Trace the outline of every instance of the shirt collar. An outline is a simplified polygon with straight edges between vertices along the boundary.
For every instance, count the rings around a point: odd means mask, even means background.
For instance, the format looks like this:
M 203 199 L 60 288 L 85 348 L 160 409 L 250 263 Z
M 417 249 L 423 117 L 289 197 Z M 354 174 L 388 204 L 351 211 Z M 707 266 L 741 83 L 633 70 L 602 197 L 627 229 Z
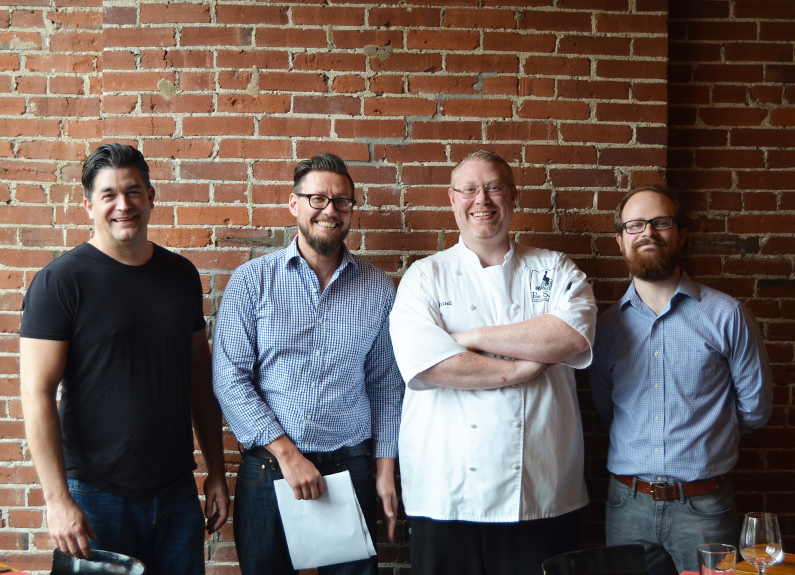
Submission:
M 478 267 L 482 267 L 479 256 L 466 246 L 461 235 L 460 234 L 458 242 L 462 251 L 465 255 L 464 256 L 469 263 L 477 266 Z M 509 250 L 505 255 L 503 265 L 507 264 L 513 259 L 514 253 L 514 242 L 509 240 Z
M 297 243 L 297 234 L 290 244 L 286 249 L 284 266 L 286 268 L 294 262 L 293 265 L 297 265 L 299 261 L 305 261 L 298 250 Z M 353 271 L 358 273 L 359 268 L 355 258 L 350 252 L 343 241 L 341 248 L 342 256 L 340 266 L 336 269 L 339 274 L 350 264 Z
M 695 299 L 696 301 L 700 301 L 700 290 L 698 284 L 690 278 L 688 274 L 680 267 L 681 275 L 674 294 L 671 299 L 672 302 L 681 295 Z M 644 304 L 643 303 L 636 291 L 635 282 L 633 281 L 622 298 L 618 302 L 619 308 L 623 310 L 628 303 L 637 308 Z

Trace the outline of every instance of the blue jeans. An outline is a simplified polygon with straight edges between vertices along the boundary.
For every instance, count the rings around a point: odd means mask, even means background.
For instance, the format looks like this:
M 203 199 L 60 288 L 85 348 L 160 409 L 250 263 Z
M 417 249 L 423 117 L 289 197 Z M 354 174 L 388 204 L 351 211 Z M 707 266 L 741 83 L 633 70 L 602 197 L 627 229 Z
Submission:
M 117 552 L 137 558 L 145 564 L 148 575 L 204 575 L 205 569 L 204 552 L 204 518 L 193 474 L 189 473 L 161 495 L 147 499 L 124 498 L 105 492 L 76 479 L 68 479 L 70 494 L 87 515 L 98 538 L 91 542 L 91 548 Z
M 609 484 L 606 505 L 606 532 L 608 545 L 639 543 L 645 547 L 648 575 L 670 575 L 672 560 L 677 571 L 698 571 L 697 546 L 703 543 L 721 543 L 737 545 L 739 538 L 736 515 L 730 481 L 725 481 L 715 493 L 667 501 L 654 501 L 650 495 L 644 494 L 624 485 L 611 476 Z
M 286 575 L 299 573 L 292 567 L 272 481 L 284 478 L 276 460 L 262 459 L 244 452 L 240 467 L 235 491 L 233 528 L 237 553 L 242 575 Z M 369 455 L 363 455 L 316 466 L 323 476 L 348 470 L 374 546 L 376 542 L 376 491 Z M 364 560 L 318 568 L 319 575 L 377 575 L 377 557 Z

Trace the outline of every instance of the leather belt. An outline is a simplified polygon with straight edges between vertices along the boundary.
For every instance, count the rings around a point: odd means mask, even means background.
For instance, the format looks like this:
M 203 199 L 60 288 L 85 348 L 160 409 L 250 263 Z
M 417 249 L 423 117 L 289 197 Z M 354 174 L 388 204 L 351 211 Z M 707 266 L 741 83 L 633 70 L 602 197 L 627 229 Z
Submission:
M 691 482 L 674 483 L 662 482 L 646 482 L 638 479 L 635 484 L 637 491 L 646 494 L 651 495 L 654 500 L 662 500 L 666 501 L 680 499 L 682 495 L 679 488 L 681 484 L 684 497 L 690 497 L 712 493 L 718 490 L 722 484 L 726 481 L 728 475 L 723 475 L 717 477 Z M 613 475 L 614 478 L 624 485 L 631 488 L 635 479 L 634 477 L 630 476 Z
M 372 451 L 371 447 L 372 441 L 368 439 L 354 446 L 345 446 L 334 451 L 328 452 L 314 452 L 302 453 L 303 456 L 316 465 L 347 459 L 363 455 L 369 455 Z M 256 446 L 244 452 L 258 458 L 276 461 L 276 457 L 264 447 Z

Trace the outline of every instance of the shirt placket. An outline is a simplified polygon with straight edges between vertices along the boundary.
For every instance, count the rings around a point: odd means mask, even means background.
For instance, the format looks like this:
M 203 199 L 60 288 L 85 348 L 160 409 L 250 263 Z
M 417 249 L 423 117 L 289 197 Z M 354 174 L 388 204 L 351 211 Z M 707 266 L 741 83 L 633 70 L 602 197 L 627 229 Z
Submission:
M 664 441 L 665 419 L 665 386 L 666 382 L 665 371 L 664 322 L 658 318 L 653 321 L 650 329 L 649 344 L 649 384 L 650 409 L 649 413 L 650 417 L 651 438 L 650 455 L 652 464 L 649 468 L 657 474 L 656 481 L 665 481 L 665 445 Z
M 317 418 L 320 413 L 320 395 L 322 384 L 324 345 L 324 323 L 327 307 L 328 309 L 327 296 L 328 290 L 321 294 L 318 281 L 314 273 L 310 273 L 304 277 L 304 283 L 307 289 L 313 316 L 313 331 L 311 340 L 312 344 L 307 372 L 304 379 L 304 392 L 306 400 L 304 404 L 304 443 L 307 445 L 318 446 L 317 427 Z

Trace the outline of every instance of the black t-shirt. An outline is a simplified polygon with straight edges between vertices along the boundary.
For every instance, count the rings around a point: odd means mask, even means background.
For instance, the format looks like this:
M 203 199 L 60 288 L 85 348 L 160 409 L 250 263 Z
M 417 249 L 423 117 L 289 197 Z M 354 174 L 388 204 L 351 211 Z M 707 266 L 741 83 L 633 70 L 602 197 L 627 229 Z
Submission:
M 165 490 L 185 473 L 195 469 L 190 408 L 191 349 L 194 332 L 204 328 L 200 274 L 188 260 L 155 245 L 152 259 L 143 266 L 125 266 L 86 242 L 52 262 L 36 275 L 25 297 L 20 337 L 69 341 L 59 409 L 67 475 L 122 497 L 151 497 Z

